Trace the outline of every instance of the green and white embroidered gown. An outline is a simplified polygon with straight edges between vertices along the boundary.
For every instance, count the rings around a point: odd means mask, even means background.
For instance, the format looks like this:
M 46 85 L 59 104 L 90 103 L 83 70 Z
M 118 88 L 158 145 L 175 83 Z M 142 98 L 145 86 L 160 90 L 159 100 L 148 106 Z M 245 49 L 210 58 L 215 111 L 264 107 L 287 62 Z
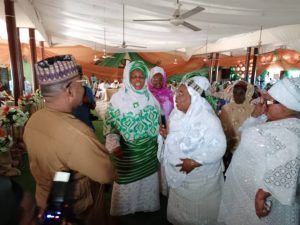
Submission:
M 137 91 L 130 85 L 129 76 L 130 69 L 135 62 L 126 66 L 124 74 L 124 79 L 125 87 L 120 89 L 117 93 L 113 95 L 107 110 L 104 126 L 104 134 L 106 137 L 106 148 L 111 151 L 120 145 L 123 153 L 120 157 L 112 156 L 118 172 L 118 175 L 113 186 L 110 214 L 116 216 L 130 214 L 140 211 L 149 212 L 158 210 L 160 206 L 159 201 L 159 182 L 157 170 L 158 170 L 158 161 L 156 156 L 157 152 L 157 141 L 159 122 L 160 109 L 159 104 L 147 89 L 147 78 L 143 90 Z

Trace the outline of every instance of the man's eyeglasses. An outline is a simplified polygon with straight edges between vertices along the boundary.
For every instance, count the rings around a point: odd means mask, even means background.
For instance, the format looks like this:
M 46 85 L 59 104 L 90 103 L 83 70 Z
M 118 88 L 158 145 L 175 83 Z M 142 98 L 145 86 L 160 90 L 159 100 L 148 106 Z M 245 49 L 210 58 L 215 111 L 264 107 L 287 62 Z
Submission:
M 268 107 L 268 105 L 276 104 L 280 104 L 281 103 L 275 100 L 266 100 L 265 103 Z
M 75 82 L 76 83 L 80 83 L 82 87 L 83 85 L 83 87 L 87 86 L 87 80 L 77 80 L 69 82 L 66 86 L 66 88 L 69 88 L 71 84 Z

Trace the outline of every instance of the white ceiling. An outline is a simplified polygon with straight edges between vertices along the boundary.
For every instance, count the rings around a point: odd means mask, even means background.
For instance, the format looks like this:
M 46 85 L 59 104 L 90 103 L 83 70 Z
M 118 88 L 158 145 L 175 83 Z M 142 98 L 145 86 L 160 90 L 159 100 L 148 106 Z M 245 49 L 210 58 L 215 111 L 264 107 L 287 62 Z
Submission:
M 181 14 L 197 6 L 205 7 L 205 10 L 190 17 L 186 21 L 201 28 L 201 31 L 196 32 L 182 26 L 175 26 L 168 22 L 134 22 L 133 19 L 146 19 L 169 18 L 173 15 L 176 7 L 176 0 L 57 0 L 16 0 L 17 27 L 35 27 L 41 35 L 37 39 L 43 38 L 51 44 L 68 45 L 80 44 L 101 50 L 104 46 L 104 28 L 106 32 L 106 42 L 108 51 L 117 52 L 125 51 L 120 46 L 122 42 L 122 4 L 125 3 L 125 40 L 127 44 L 146 46 L 145 49 L 127 47 L 126 51 L 170 51 L 179 50 L 183 51 L 189 56 L 193 54 L 201 54 L 209 52 L 241 50 L 248 46 L 253 46 L 258 44 L 260 34 L 259 29 L 263 26 L 262 41 L 265 50 L 274 48 L 274 46 L 284 45 L 289 46 L 297 50 L 300 42 L 300 0 L 181 0 Z M 0 0 L 0 37 L 5 40 L 6 36 L 4 5 L 4 0 Z M 21 37 L 26 41 L 27 31 Z M 209 43 L 206 47 L 206 40 Z

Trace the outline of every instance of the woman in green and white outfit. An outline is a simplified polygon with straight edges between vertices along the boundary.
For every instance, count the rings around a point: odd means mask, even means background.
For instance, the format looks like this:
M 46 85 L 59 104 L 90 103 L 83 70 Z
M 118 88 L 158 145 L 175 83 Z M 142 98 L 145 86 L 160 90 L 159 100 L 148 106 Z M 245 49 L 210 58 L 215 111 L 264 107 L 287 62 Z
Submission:
M 115 165 L 118 171 L 118 175 L 113 186 L 110 214 L 114 216 L 126 215 L 140 211 L 147 212 L 152 212 L 160 209 L 159 198 L 158 161 L 156 156 L 157 152 L 157 140 L 159 123 L 160 107 L 157 101 L 147 89 L 148 69 L 143 61 L 134 61 L 125 66 L 123 81 L 125 85 L 117 93 L 113 95 L 107 110 L 104 126 L 104 134 L 106 137 L 106 148 L 112 153 Z

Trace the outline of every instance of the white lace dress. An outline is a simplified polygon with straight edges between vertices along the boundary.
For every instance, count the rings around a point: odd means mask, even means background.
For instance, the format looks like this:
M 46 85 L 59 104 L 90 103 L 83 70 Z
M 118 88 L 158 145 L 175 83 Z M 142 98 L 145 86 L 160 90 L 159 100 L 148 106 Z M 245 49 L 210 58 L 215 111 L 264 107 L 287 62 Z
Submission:
M 220 224 L 235 225 L 299 225 L 299 205 L 300 199 L 299 192 L 300 186 L 299 182 L 300 150 L 300 119 L 285 119 L 279 121 L 269 122 L 251 127 L 243 131 L 242 136 L 241 143 L 234 155 L 230 166 L 226 175 L 226 181 L 224 186 L 222 199 L 220 209 L 219 220 Z M 269 197 L 273 204 L 269 215 L 260 219 L 256 216 L 255 209 L 255 197 L 256 191 L 260 188 L 271 193 L 271 197 Z
M 159 199 L 159 191 L 158 172 L 150 176 L 140 180 L 124 185 L 120 185 L 114 182 L 112 194 L 110 214 L 113 216 L 118 216 L 123 215 L 132 214 L 136 212 L 151 212 L 159 210 L 160 206 Z
M 158 157 L 164 168 L 168 185 L 170 185 L 167 212 L 167 220 L 174 225 L 215 225 L 216 223 L 221 197 L 221 191 L 224 180 L 222 174 L 222 164 L 221 160 L 226 148 L 226 139 L 219 120 L 213 111 L 209 103 L 196 92 L 188 88 L 189 92 L 192 97 L 192 103 L 186 113 L 180 111 L 175 107 L 170 116 L 170 123 L 168 136 L 165 140 L 160 136 L 158 141 L 159 143 Z M 200 163 L 200 167 L 196 168 L 188 174 L 180 171 L 180 167 L 176 166 L 181 163 L 181 159 L 192 159 Z

